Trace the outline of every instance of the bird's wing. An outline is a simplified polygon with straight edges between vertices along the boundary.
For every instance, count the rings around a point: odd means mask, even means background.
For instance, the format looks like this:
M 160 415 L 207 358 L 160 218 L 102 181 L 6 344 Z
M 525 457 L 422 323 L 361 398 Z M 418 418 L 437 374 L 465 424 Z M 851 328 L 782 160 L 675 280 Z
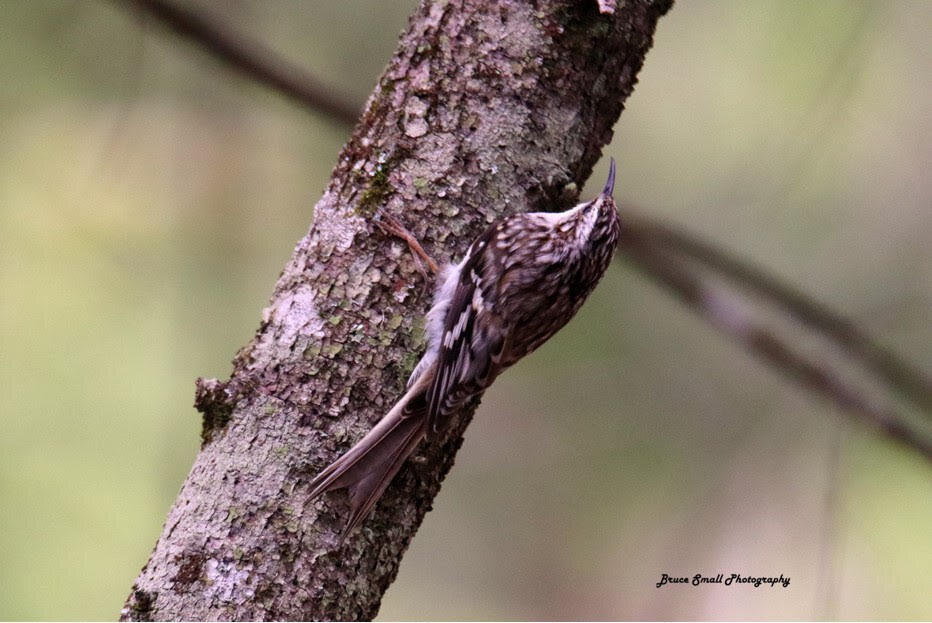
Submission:
M 458 281 L 452 294 L 445 318 L 439 349 L 436 372 L 427 393 L 427 434 L 433 436 L 446 429 L 452 415 L 484 390 L 501 370 L 501 358 L 505 347 L 507 330 L 503 318 L 495 310 L 500 284 L 495 275 L 501 275 L 500 252 L 495 243 L 497 233 L 501 231 L 500 225 L 492 225 L 471 246 L 461 267 Z

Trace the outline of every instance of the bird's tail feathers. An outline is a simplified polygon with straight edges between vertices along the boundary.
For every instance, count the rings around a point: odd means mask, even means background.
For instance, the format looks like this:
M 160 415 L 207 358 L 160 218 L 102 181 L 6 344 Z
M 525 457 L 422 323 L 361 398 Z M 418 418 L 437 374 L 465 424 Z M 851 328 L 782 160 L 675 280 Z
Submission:
M 341 534 L 341 541 L 367 516 L 388 485 L 423 437 L 426 418 L 419 408 L 415 413 L 406 408 L 414 392 L 410 390 L 376 425 L 367 435 L 342 456 L 317 475 L 311 483 L 313 498 L 325 492 L 346 488 L 349 494 L 350 512 L 346 526 Z

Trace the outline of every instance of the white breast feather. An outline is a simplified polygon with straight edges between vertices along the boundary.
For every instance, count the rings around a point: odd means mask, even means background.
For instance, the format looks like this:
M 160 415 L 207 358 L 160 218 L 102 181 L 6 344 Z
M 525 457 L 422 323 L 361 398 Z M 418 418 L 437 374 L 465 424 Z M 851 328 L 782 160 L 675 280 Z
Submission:
M 438 280 L 439 287 L 436 289 L 433 306 L 428 313 L 425 329 L 425 333 L 428 341 L 428 348 L 410 375 L 407 385 L 411 387 L 418 377 L 432 365 L 437 358 L 443 338 L 444 323 L 451 299 L 459 281 L 461 272 L 469 255 L 468 253 L 459 264 L 448 264 L 444 267 Z

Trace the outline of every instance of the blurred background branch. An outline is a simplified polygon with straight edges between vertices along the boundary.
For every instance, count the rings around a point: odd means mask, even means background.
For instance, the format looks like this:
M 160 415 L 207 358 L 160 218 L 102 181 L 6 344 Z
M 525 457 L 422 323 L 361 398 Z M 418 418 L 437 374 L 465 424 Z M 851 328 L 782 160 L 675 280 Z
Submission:
M 700 264 L 723 276 L 732 279 L 754 293 L 763 295 L 774 305 L 829 338 L 847 353 L 849 357 L 864 365 L 893 389 L 901 393 L 921 407 L 927 418 L 932 418 L 932 378 L 871 338 L 851 321 L 799 290 L 783 282 L 765 270 L 735 257 L 722 249 L 682 230 L 645 216 L 639 211 L 629 209 L 628 225 L 633 239 L 679 254 L 683 262 Z
M 709 322 L 745 345 L 746 349 L 807 389 L 838 404 L 844 412 L 866 419 L 879 432 L 932 459 L 932 440 L 923 426 L 911 422 L 894 407 L 890 393 L 900 393 L 918 405 L 928 422 L 932 416 L 932 378 L 886 347 L 880 345 L 849 320 L 762 269 L 737 258 L 722 249 L 672 225 L 661 222 L 641 212 L 626 208 L 626 234 L 620 249 L 650 277 L 676 293 L 689 307 Z M 257 40 L 237 31 L 213 14 L 167 0 L 119 0 L 157 20 L 241 74 L 291 97 L 305 108 L 326 114 L 348 127 L 358 120 L 356 109 L 309 73 L 290 63 Z M 846 353 L 846 358 L 806 354 L 790 337 L 740 315 L 739 294 L 710 287 L 695 269 L 700 268 L 733 280 L 745 288 L 768 299 L 772 311 L 785 312 L 814 330 Z M 868 389 L 863 382 L 850 379 L 837 367 L 853 363 L 862 364 L 880 384 Z M 849 41 L 856 42 L 871 18 L 871 5 L 867 5 Z
M 333 89 L 319 82 L 313 75 L 275 53 L 261 42 L 231 27 L 224 21 L 193 5 L 186 5 L 166 0 L 118 0 L 140 11 L 143 15 L 153 18 L 178 35 L 196 44 L 233 69 L 248 77 L 274 89 L 308 108 L 328 115 L 342 123 L 351 126 L 356 123 L 362 110 L 361 106 L 354 106 L 344 97 L 334 93 Z
M 694 264 L 676 255 L 685 249 L 676 243 L 665 248 L 653 235 L 658 229 L 642 216 L 630 219 L 622 241 L 622 249 L 639 268 L 669 289 L 694 311 L 715 327 L 744 346 L 747 350 L 804 387 L 833 401 L 846 413 L 862 417 L 880 433 L 888 436 L 932 460 L 932 442 L 891 407 L 886 399 L 846 378 L 837 363 L 805 353 L 799 345 L 753 313 L 744 297 L 701 275 Z M 754 267 L 741 263 L 718 250 L 687 237 L 685 248 L 691 249 L 698 244 L 716 258 L 714 266 L 729 276 L 737 276 L 747 288 L 768 293 L 770 305 L 786 307 L 848 350 L 869 342 L 852 326 L 830 311 L 816 305 L 803 295 L 790 289 Z M 901 379 L 896 378 L 890 384 L 899 388 Z M 683 234 L 676 232 L 676 238 L 683 242 Z M 889 372 L 881 366 L 885 379 Z M 884 353 L 900 365 L 894 356 Z

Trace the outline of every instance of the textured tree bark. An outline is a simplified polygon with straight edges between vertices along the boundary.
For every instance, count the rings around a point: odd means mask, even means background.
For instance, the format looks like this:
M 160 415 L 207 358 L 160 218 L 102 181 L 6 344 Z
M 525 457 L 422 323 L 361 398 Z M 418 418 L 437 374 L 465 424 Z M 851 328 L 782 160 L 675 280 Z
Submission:
M 576 190 L 591 171 L 635 83 L 659 17 L 668 10 L 672 0 L 627 0 L 601 14 L 596 2 L 458 0 L 423 3 L 414 14 L 355 131 L 341 153 L 330 184 L 315 208 L 314 224 L 282 272 L 255 337 L 236 357 L 231 381 L 199 380 L 195 404 L 204 415 L 204 444 L 122 612 L 123 620 L 281 619 L 370 619 L 377 613 L 382 594 L 394 578 L 402 555 L 452 464 L 475 404 L 443 442 L 423 446 L 393 482 L 369 519 L 341 545 L 337 536 L 345 518 L 345 499 L 340 493 L 309 502 L 308 480 L 366 432 L 401 395 L 405 381 L 424 348 L 423 319 L 431 297 L 403 243 L 385 236 L 372 222 L 377 210 L 384 209 L 406 224 L 438 260 L 455 259 L 488 223 L 504 214 L 533 209 L 554 209 L 576 200 Z

